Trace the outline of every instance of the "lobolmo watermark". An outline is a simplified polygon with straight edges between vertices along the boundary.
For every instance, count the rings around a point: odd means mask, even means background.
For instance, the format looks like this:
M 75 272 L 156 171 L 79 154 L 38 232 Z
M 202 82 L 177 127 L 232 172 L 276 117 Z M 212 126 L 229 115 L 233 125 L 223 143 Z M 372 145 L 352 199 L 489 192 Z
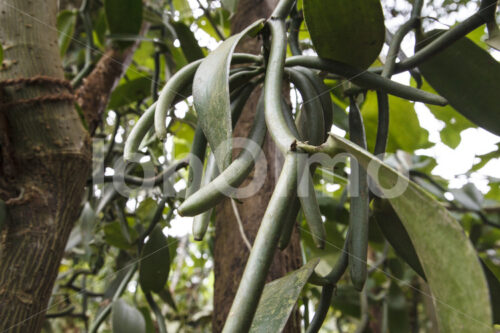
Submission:
M 301 152 L 294 152 L 298 155 L 297 164 L 297 194 L 300 198 L 309 194 L 308 188 L 315 184 L 308 184 L 313 181 L 311 174 L 325 178 L 323 173 L 327 170 L 330 174 L 335 170 L 341 170 L 348 174 L 348 193 L 351 198 L 359 196 L 359 185 L 361 177 L 368 177 L 369 191 L 380 198 L 395 198 L 404 193 L 408 186 L 408 170 L 401 168 L 397 169 L 403 176 L 381 177 L 381 168 L 385 168 L 379 159 L 373 159 L 363 167 L 354 156 L 348 153 L 340 153 L 332 157 L 324 153 L 309 154 Z M 179 171 L 174 163 L 159 167 L 154 165 L 148 155 L 141 153 L 134 154 L 130 160 L 126 161 L 121 157 L 115 159 L 110 167 L 104 167 L 104 145 L 102 139 L 94 139 L 92 186 L 110 184 L 119 195 L 129 197 L 131 193 L 139 191 L 150 192 L 159 189 L 165 197 L 185 198 L 186 191 L 177 189 L 175 185 L 179 178 Z M 206 181 L 206 161 L 188 153 L 184 160 L 189 161 L 190 177 L 193 182 L 200 184 L 202 189 L 207 183 L 225 196 L 240 200 L 252 197 L 260 191 L 268 178 L 277 180 L 281 168 L 276 168 L 277 175 L 270 177 L 267 158 L 262 149 L 257 143 L 247 138 L 233 138 L 232 143 L 233 148 L 240 150 L 237 156 L 233 158 L 233 163 L 224 172 L 217 172 L 212 180 Z M 273 155 L 276 160 L 273 164 L 278 165 L 283 163 L 283 156 L 277 151 Z M 133 169 L 137 173 L 138 168 L 142 170 L 142 177 L 137 177 L 130 174 Z M 165 156 L 174 156 L 173 151 L 166 151 Z M 207 159 L 214 158 L 212 154 Z

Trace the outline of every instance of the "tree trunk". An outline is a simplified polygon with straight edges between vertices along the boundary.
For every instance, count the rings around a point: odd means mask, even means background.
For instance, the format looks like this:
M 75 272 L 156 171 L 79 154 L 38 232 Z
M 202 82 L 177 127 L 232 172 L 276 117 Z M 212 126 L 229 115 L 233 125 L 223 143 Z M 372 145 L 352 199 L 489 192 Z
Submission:
M 91 157 L 89 138 L 73 105 L 71 88 L 65 83 L 58 46 L 55 26 L 57 10 L 57 0 L 36 1 L 26 0 L 1 0 L 0 5 L 0 40 L 5 51 L 4 63 L 0 71 L 0 124 L 2 131 L 0 138 L 1 155 L 0 198 L 7 203 L 9 218 L 0 234 L 0 332 L 40 332 L 68 236 L 77 217 L 86 179 L 89 174 Z M 35 80 L 27 80 L 36 76 L 43 76 Z
M 216 210 L 214 255 L 215 259 L 215 273 L 213 327 L 214 332 L 221 331 L 237 290 L 249 253 L 240 233 L 235 216 L 229 200 L 225 200 Z M 245 233 L 252 244 L 256 235 L 282 166 L 283 158 L 269 136 L 267 136 L 264 145 L 264 151 L 267 163 L 267 176 L 264 184 L 257 194 L 241 202 L 237 205 L 244 227 Z M 271 13 L 277 2 L 276 0 L 239 0 L 238 9 L 232 21 L 232 32 L 237 33 L 259 18 L 267 18 Z M 281 277 L 287 273 L 300 267 L 301 263 L 301 254 L 298 231 L 294 230 L 291 242 L 285 251 L 277 251 L 268 276 L 269 281 Z M 251 127 L 260 91 L 251 96 L 234 131 L 234 137 L 246 137 Z M 244 42 L 236 48 L 240 51 L 252 53 L 259 53 L 261 49 L 260 42 L 255 39 L 251 39 Z M 296 309 L 292 314 L 284 332 L 300 332 L 300 315 Z M 257 173 L 265 171 L 258 164 L 255 169 Z M 253 172 L 248 178 L 253 180 Z M 246 182 L 241 186 L 246 186 Z

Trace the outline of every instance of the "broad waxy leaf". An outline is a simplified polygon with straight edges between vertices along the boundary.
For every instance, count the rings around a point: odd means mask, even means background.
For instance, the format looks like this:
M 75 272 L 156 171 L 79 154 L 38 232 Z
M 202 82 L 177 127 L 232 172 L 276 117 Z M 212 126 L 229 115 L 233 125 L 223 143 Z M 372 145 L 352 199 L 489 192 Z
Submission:
M 285 326 L 288 319 L 294 307 L 301 292 L 314 270 L 320 259 L 313 259 L 299 269 L 281 278 L 266 284 L 259 303 L 250 331 L 252 333 L 263 332 L 261 333 L 274 332 L 281 332 Z
M 113 333 L 146 333 L 146 324 L 143 316 L 140 311 L 130 305 L 125 301 L 121 299 L 117 299 L 113 304 L 112 309 L 112 325 Z
M 110 100 L 108 104 L 108 108 L 115 110 L 121 107 L 138 101 L 145 98 L 150 95 L 151 91 L 151 78 L 147 77 L 142 77 L 135 79 L 131 80 L 120 85 L 115 89 L 111 95 Z
M 411 332 L 410 319 L 408 308 L 406 302 L 405 296 L 403 292 L 399 286 L 392 280 L 387 296 L 388 310 L 388 324 L 389 332 L 394 333 L 402 333 Z
M 422 267 L 410 238 L 403 225 L 398 217 L 388 202 L 377 198 L 374 205 L 374 214 L 379 225 L 387 239 L 398 255 L 406 261 L 422 278 L 426 279 Z M 489 268 L 487 264 L 481 259 L 482 266 L 487 282 L 492 306 L 494 323 L 500 324 L 500 282 L 495 275 Z
M 428 141 L 428 131 L 422 128 L 412 103 L 403 99 L 393 96 L 389 96 L 390 113 L 389 132 L 386 152 L 394 152 L 397 150 L 403 150 L 408 152 L 412 152 L 418 149 L 427 148 L 433 145 Z M 370 91 L 366 94 L 366 99 L 361 109 L 366 132 L 366 137 L 369 150 L 373 151 L 377 132 L 378 116 L 378 108 L 376 92 Z
M 119 221 L 113 221 L 105 224 L 104 228 L 104 238 L 107 243 L 120 249 L 127 250 L 133 245 L 133 242 L 138 238 L 137 231 L 134 229 L 128 228 L 128 234 L 124 233 L 123 227 Z
M 334 295 L 332 299 L 332 305 L 335 309 L 340 311 L 344 314 L 350 316 L 359 318 L 361 315 L 361 309 L 359 293 L 351 284 L 339 284 Z
M 452 107 L 474 123 L 495 134 L 500 135 L 500 114 L 498 110 L 498 93 L 500 89 L 500 64 L 487 52 L 467 38 L 465 36 L 418 67 L 428 83 L 441 95 L 447 99 Z M 418 48 L 422 47 L 440 35 L 444 30 L 434 30 L 419 38 L 424 41 L 417 43 Z
M 224 170 L 231 163 L 232 151 L 232 127 L 230 103 L 229 84 L 228 80 L 231 58 L 235 48 L 239 41 L 246 35 L 252 35 L 262 28 L 263 20 L 258 20 L 240 33 L 230 37 L 223 42 L 217 49 L 207 56 L 198 69 L 193 80 L 193 98 L 194 104 L 198 117 L 199 123 L 214 153 L 220 171 Z
M 139 269 L 139 282 L 143 291 L 147 292 L 149 291 L 158 292 L 163 289 L 168 278 L 170 267 L 170 254 L 167 239 L 164 235 L 161 228 L 157 225 L 150 235 L 148 240 L 142 249 L 141 258 Z
M 303 0 L 304 16 L 315 50 L 320 57 L 345 63 L 363 69 L 368 68 L 376 59 L 382 49 L 385 38 L 385 31 L 384 18 L 381 4 L 379 0 Z
M 136 35 L 140 32 L 143 14 L 142 0 L 105 0 L 104 3 L 105 12 L 109 30 L 111 35 Z M 126 41 L 121 41 L 117 44 L 124 48 L 132 44 L 134 42 Z
M 377 224 L 387 240 L 402 259 L 412 267 L 412 269 L 425 279 L 425 275 L 411 240 L 409 236 L 396 213 L 390 204 L 386 201 L 377 198 L 374 203 L 374 207 L 373 211 Z
M 198 42 L 193 33 L 187 25 L 180 21 L 172 23 L 180 43 L 182 51 L 187 60 L 190 62 L 203 58 L 205 56 L 203 52 L 198 43 Z
M 490 298 L 492 303 L 493 313 L 493 322 L 496 324 L 500 324 L 500 282 L 496 275 L 490 269 L 486 262 L 482 260 L 481 262 L 483 267 L 488 284 L 490 293 Z
M 69 10 L 63 10 L 58 14 L 56 26 L 58 31 L 58 43 L 60 50 L 61 57 L 65 54 L 71 42 L 75 30 L 75 26 L 77 21 L 77 12 Z
M 440 132 L 440 137 L 442 142 L 454 150 L 461 142 L 461 137 L 460 133 L 467 128 L 476 127 L 473 123 L 449 105 L 444 106 L 430 105 L 426 105 L 436 118 L 444 122 L 445 126 Z M 427 81 L 423 80 L 423 83 L 420 89 L 437 94 L 437 92 L 429 85 Z
M 492 313 L 486 280 L 481 268 L 476 252 L 460 225 L 443 206 L 417 185 L 372 155 L 356 145 L 342 138 L 332 135 L 335 145 L 353 155 L 362 166 L 367 169 L 369 175 L 387 197 L 401 220 L 414 246 L 434 297 L 441 332 L 492 332 Z M 390 191 L 399 182 L 406 187 L 403 193 L 398 195 L 391 195 Z

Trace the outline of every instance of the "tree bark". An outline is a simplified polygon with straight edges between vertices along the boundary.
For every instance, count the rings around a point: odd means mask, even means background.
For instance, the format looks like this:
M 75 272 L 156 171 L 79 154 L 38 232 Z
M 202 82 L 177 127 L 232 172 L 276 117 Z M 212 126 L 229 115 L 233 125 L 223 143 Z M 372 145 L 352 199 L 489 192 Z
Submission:
M 225 200 L 216 210 L 214 253 L 215 261 L 214 311 L 212 323 L 214 332 L 221 331 L 237 290 L 249 253 L 240 233 L 235 216 L 229 200 Z M 263 150 L 267 161 L 267 170 L 261 170 L 266 167 L 258 164 L 253 172 L 249 177 L 249 181 L 260 173 L 267 172 L 267 176 L 264 184 L 257 194 L 250 198 L 243 200 L 237 205 L 243 224 L 246 235 L 252 244 L 280 172 L 283 160 L 281 154 L 268 135 L 265 141 Z M 232 32 L 237 33 L 259 18 L 267 18 L 271 13 L 277 2 L 276 0 L 240 0 L 237 11 L 232 21 Z M 277 251 L 268 276 L 269 281 L 281 277 L 287 273 L 300 267 L 301 261 L 300 238 L 298 233 L 295 229 L 291 241 L 286 251 Z M 246 137 L 251 127 L 260 91 L 256 91 L 250 98 L 234 131 L 234 137 Z M 244 42 L 236 48 L 240 51 L 252 53 L 260 53 L 261 45 L 255 38 Z M 284 330 L 291 333 L 300 332 L 300 319 L 299 314 L 296 309 L 292 314 Z M 247 186 L 248 181 L 242 185 Z
M 2 130 L 0 141 L 1 157 L 0 198 L 7 203 L 9 218 L 0 236 L 0 332 L 40 332 L 66 242 L 78 213 L 91 160 L 89 137 L 82 124 L 70 98 L 72 91 L 65 83 L 57 41 L 56 21 L 57 0 L 38 1 L 24 0 L 1 0 L 0 5 L 0 40 L 5 51 L 4 64 L 0 71 L 0 82 L 10 79 L 27 79 L 38 75 L 44 77 L 35 83 L 0 86 L 0 123 Z

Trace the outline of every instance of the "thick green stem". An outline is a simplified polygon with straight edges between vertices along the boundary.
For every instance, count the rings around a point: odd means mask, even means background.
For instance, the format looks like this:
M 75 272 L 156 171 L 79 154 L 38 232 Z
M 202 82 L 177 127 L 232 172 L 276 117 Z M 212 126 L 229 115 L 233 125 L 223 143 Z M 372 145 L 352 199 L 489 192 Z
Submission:
M 367 274 L 367 259 L 368 237 L 369 205 L 369 200 L 368 177 L 366 171 L 358 164 L 356 160 L 351 159 L 351 165 L 350 184 L 351 182 L 350 215 L 349 223 L 350 229 L 350 236 L 348 239 L 348 248 L 351 256 L 350 267 L 351 279 L 355 288 L 360 291 L 363 289 Z M 350 140 L 366 150 L 367 145 L 364 126 L 361 113 L 353 97 L 350 98 L 349 124 L 349 130 Z M 357 167 L 357 173 L 353 172 L 353 166 Z
M 271 30 L 272 38 L 271 48 L 266 72 L 264 97 L 265 99 L 265 117 L 268 129 L 274 141 L 280 150 L 285 153 L 289 151 L 295 139 L 288 126 L 281 108 L 281 100 L 283 81 L 284 68 L 286 53 L 286 36 L 285 23 L 279 20 L 271 19 L 267 22 Z
M 247 332 L 249 329 L 264 287 L 266 278 L 278 241 L 285 216 L 288 210 L 287 203 L 291 201 L 295 194 L 297 183 L 297 164 L 298 158 L 297 154 L 293 152 L 289 152 L 286 156 L 284 165 L 272 196 L 270 200 L 255 240 L 249 257 L 237 292 L 223 330 L 224 333 L 232 333 Z
M 331 305 L 331 299 L 333 295 L 333 292 L 335 288 L 334 285 L 325 285 L 322 289 L 319 305 L 311 322 L 306 332 L 307 333 L 318 333 L 325 319 L 329 309 Z
M 458 40 L 485 23 L 482 17 L 477 14 L 475 14 L 441 35 L 436 39 L 420 50 L 411 57 L 396 64 L 395 69 L 395 73 L 399 73 L 408 70 L 417 66 L 443 50 Z
M 376 90 L 410 100 L 417 101 L 429 104 L 439 105 L 443 106 L 447 104 L 446 98 L 407 86 L 395 82 L 368 71 L 362 71 L 348 65 L 334 61 L 327 60 L 312 56 L 295 56 L 286 59 L 286 66 L 302 66 L 327 71 L 339 75 L 356 84 L 365 88 Z
M 158 332 L 161 333 L 167 333 L 167 331 L 165 323 L 165 319 L 161 311 L 161 310 L 150 292 L 148 292 L 144 294 L 149 305 L 155 314 L 157 325 L 158 323 Z

